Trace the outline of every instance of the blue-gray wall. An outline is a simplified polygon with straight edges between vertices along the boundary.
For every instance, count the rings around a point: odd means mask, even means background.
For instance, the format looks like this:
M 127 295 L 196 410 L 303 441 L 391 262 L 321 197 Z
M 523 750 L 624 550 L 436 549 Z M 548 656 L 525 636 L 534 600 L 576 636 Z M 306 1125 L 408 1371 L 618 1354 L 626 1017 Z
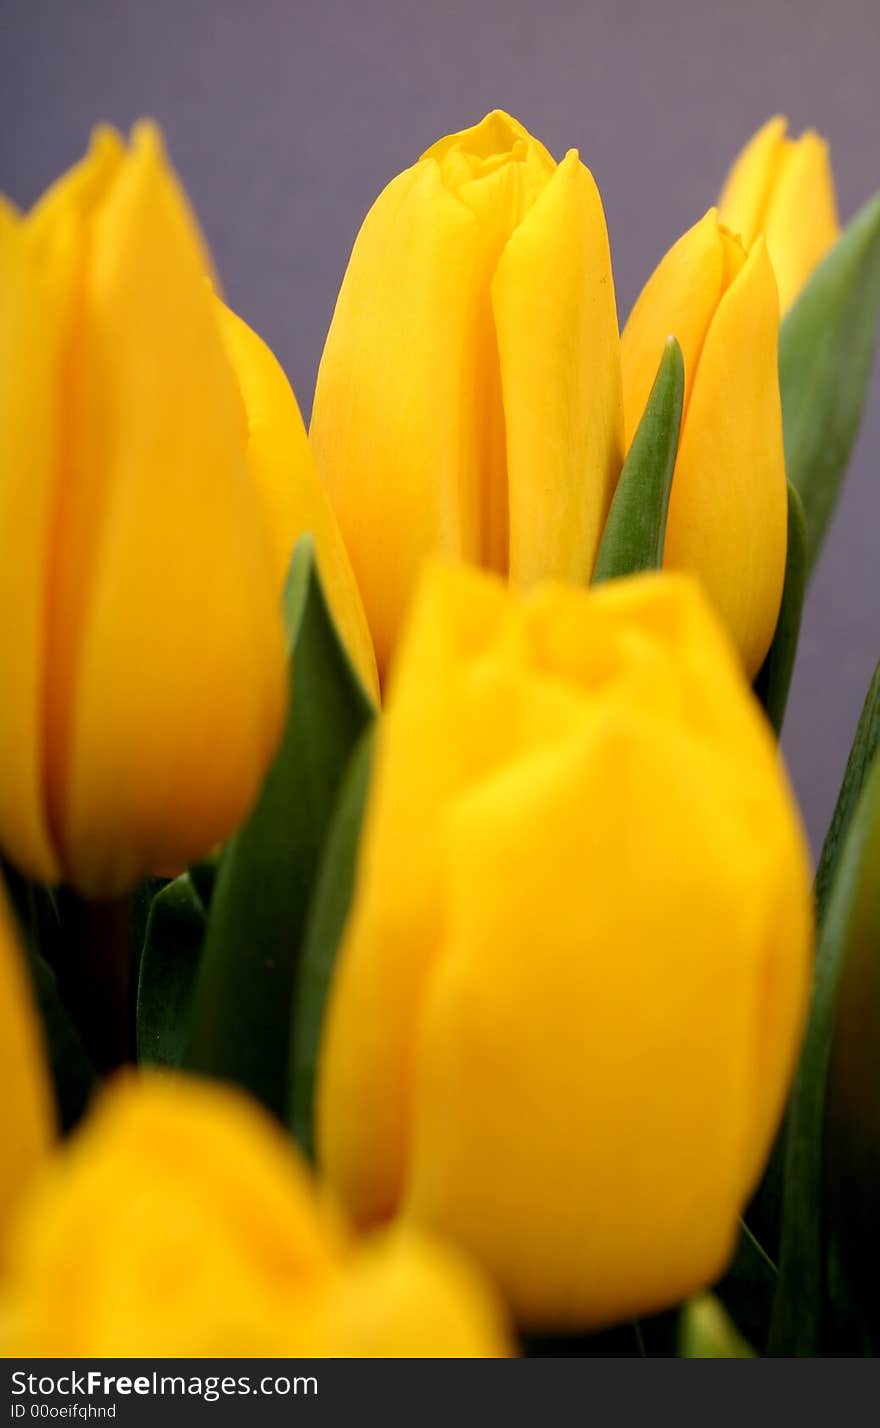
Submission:
M 379 188 L 440 134 L 465 126 L 495 105 L 511 109 L 557 154 L 575 145 L 596 175 L 606 206 L 622 318 L 661 252 L 713 201 L 727 164 L 748 133 L 773 112 L 786 112 L 795 126 L 815 125 L 831 139 L 843 216 L 848 216 L 880 183 L 880 3 L 876 0 L 620 0 L 468 0 L 359 0 L 0 0 L 0 187 L 23 206 L 81 152 L 89 126 L 100 117 L 124 126 L 143 113 L 158 117 L 211 244 L 227 297 L 276 349 L 308 413 L 317 361 L 348 251 L 361 218 Z M 876 373 L 862 435 L 843 500 L 810 594 L 784 744 L 813 842 L 821 842 L 863 696 L 880 650 L 880 382 Z

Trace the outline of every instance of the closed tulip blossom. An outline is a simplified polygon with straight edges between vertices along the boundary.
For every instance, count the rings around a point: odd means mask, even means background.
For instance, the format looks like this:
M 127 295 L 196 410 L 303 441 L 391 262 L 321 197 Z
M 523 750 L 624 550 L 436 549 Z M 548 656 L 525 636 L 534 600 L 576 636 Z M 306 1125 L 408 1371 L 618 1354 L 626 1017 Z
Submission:
M 56 183 L 27 216 L 0 206 L 0 602 L 10 614 L 0 656 L 0 847 L 28 874 L 49 883 L 65 880 L 89 896 L 115 896 L 146 874 L 177 870 L 230 834 L 251 805 L 277 742 L 285 703 L 283 634 L 261 511 L 245 456 L 240 395 L 224 349 L 208 282 L 209 257 L 154 126 L 139 125 L 128 148 L 112 130 L 98 130 L 87 158 Z
M 109 1091 L 69 1147 L 58 1152 L 35 1179 L 8 1236 L 9 1267 L 0 1287 L 0 1349 L 6 1356 L 291 1357 L 489 1357 L 511 1352 L 503 1319 L 489 1287 L 456 1255 L 405 1226 L 357 1246 L 314 1189 L 291 1144 L 265 1113 L 237 1092 L 177 1076 L 124 1077 Z
M 588 581 L 621 462 L 620 382 L 615 299 L 604 213 L 592 175 L 572 149 L 559 164 L 514 118 L 495 110 L 474 127 L 441 139 L 387 186 L 371 208 L 355 241 L 320 364 L 310 431 L 318 466 L 329 490 L 364 599 L 381 673 L 385 673 L 422 561 L 436 551 L 496 570 L 520 586 L 550 574 L 581 584 Z
M 685 371 L 684 408 L 666 527 L 664 562 L 667 568 L 696 572 L 734 640 L 749 678 L 757 673 L 773 639 L 781 600 L 787 548 L 787 492 L 778 373 L 779 312 L 776 285 L 765 242 L 759 237 L 748 252 L 712 209 L 673 245 L 647 282 L 630 315 L 621 339 L 626 445 L 628 450 L 643 413 L 668 334 L 675 334 L 682 348 Z
M 781 312 L 785 315 L 816 266 L 840 235 L 836 198 L 827 142 L 810 129 L 796 140 L 787 136 L 787 120 L 777 115 L 755 133 L 733 163 L 718 203 L 721 220 L 749 246 L 762 233 L 777 279 Z
M 692 578 L 653 574 L 583 592 L 548 582 L 523 597 L 483 572 L 437 565 L 424 580 L 391 681 L 360 849 L 354 900 L 330 991 L 317 1098 L 319 1163 L 357 1223 L 374 1226 L 396 1215 L 440 1233 L 471 1253 L 501 1286 L 519 1322 L 533 1329 L 586 1330 L 672 1306 L 718 1277 L 733 1250 L 741 1212 L 760 1175 L 784 1105 L 806 1004 L 811 936 L 810 877 L 803 835 L 775 746 L 723 631 Z

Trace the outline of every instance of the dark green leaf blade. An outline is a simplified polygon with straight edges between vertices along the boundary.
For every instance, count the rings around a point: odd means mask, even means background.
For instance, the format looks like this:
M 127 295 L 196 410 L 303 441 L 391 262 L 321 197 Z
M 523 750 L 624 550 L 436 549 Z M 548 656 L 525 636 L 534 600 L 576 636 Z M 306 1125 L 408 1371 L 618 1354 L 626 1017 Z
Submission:
M 233 1081 L 251 1092 L 282 1120 L 286 1120 L 292 996 L 309 900 L 329 820 L 351 750 L 374 710 L 341 643 L 321 590 L 311 537 L 303 537 L 295 551 L 284 595 L 290 641 L 291 701 L 277 757 L 264 782 L 256 808 L 226 848 L 216 878 L 192 1012 L 191 1038 L 185 1059 L 186 1068 Z
M 788 482 L 787 554 L 782 598 L 773 642 L 755 682 L 755 693 L 763 705 L 769 721 L 778 735 L 781 731 L 797 650 L 806 585 L 807 569 L 807 531 L 803 505 L 796 489 Z
M 21 936 L 21 943 L 42 1029 L 60 1130 L 65 1134 L 74 1129 L 85 1112 L 98 1084 L 97 1074 L 61 994 L 53 964 L 58 965 L 65 952 L 64 937 L 56 895 L 52 890 L 32 882 L 10 866 L 0 861 L 0 893 L 5 883 Z
M 292 1130 L 304 1153 L 314 1159 L 313 1105 L 319 1047 L 326 1003 L 336 955 L 353 894 L 359 838 L 371 772 L 374 741 L 374 725 L 364 731 L 354 751 L 337 802 L 310 908 L 297 981 L 291 1049 L 291 1080 L 290 1109 Z
M 769 1352 L 775 1356 L 815 1356 L 821 1353 L 828 1287 L 827 1282 L 828 1251 L 827 1216 L 823 1202 L 826 1125 L 825 1109 L 832 1036 L 842 966 L 853 938 L 860 937 L 867 904 L 866 880 L 876 879 L 877 869 L 871 865 L 880 835 L 880 756 L 875 758 L 844 838 L 818 944 L 811 1011 L 786 1124 L 784 1197 L 779 1272 L 770 1335 Z
M 661 567 L 669 498 L 677 451 L 684 391 L 684 366 L 680 346 L 673 336 L 667 341 L 645 410 L 622 469 L 601 540 L 592 579 L 594 584 L 616 577 Z
M 139 976 L 136 1022 L 138 1062 L 179 1068 L 182 1063 L 188 1038 L 189 1014 L 206 925 L 205 908 L 187 872 L 164 887 L 153 898 L 148 917 Z
M 880 293 L 880 193 L 862 207 L 818 267 L 780 327 L 779 362 L 787 474 L 803 501 L 808 533 L 808 573 L 813 569 L 836 502 L 859 426 L 873 358 Z
M 880 663 L 878 663 L 866 696 L 833 815 L 823 845 L 815 881 L 815 894 L 818 924 L 822 925 L 829 891 L 833 882 L 841 850 L 867 774 L 880 744 Z
M 864 1323 L 873 1341 L 872 1352 L 880 1351 L 880 1089 L 880 752 L 876 752 L 865 785 L 858 815 L 869 820 L 844 946 L 835 1013 L 828 1080 L 826 1163 L 831 1190 L 830 1205 L 835 1248 L 847 1273 L 839 1277 L 836 1307 L 840 1310 L 845 1283 L 852 1289 L 843 1322 L 849 1322 L 849 1338 L 855 1326 L 858 1350 L 865 1353 L 864 1336 L 856 1327 Z M 851 1352 L 852 1343 L 841 1346 Z

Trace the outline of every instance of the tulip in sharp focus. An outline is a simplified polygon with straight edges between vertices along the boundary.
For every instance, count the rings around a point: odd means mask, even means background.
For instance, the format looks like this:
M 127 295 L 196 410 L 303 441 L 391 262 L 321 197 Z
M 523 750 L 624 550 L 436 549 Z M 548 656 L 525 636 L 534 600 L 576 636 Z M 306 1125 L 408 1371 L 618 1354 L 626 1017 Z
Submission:
M 0 884 L 0 1266 L 4 1260 L 2 1238 L 12 1210 L 50 1144 L 53 1132 L 54 1116 L 42 1042 L 31 991 L 16 932 L 4 890 Z
M 498 1306 L 482 1281 L 458 1256 L 405 1227 L 355 1247 L 332 1212 L 318 1198 L 291 1144 L 267 1115 L 236 1092 L 176 1076 L 125 1078 L 109 1091 L 68 1148 L 58 1153 L 39 1177 L 9 1238 L 9 1272 L 0 1291 L 0 1350 L 11 1356 L 305 1357 L 496 1356 L 510 1351 Z
M 351 255 L 320 365 L 310 430 L 319 470 L 328 485 L 366 606 L 381 675 L 386 670 L 422 561 L 437 551 L 499 571 L 520 585 L 550 574 L 582 584 L 588 581 L 621 461 L 620 385 L 616 311 L 607 235 L 601 201 L 591 174 L 572 149 L 559 164 L 517 121 L 496 110 L 474 127 L 440 140 L 385 188 L 365 219 Z
M 153 126 L 139 125 L 128 149 L 112 130 L 99 130 L 86 158 L 55 185 L 26 217 L 3 203 L 0 215 L 0 603 L 7 615 L 0 661 L 0 845 L 29 875 L 50 882 L 64 878 L 88 895 L 115 895 L 147 873 L 178 869 L 229 834 L 247 811 L 274 750 L 284 710 L 283 635 L 259 506 L 245 460 L 240 396 L 220 339 L 203 242 Z
M 329 498 L 315 468 L 314 460 L 296 398 L 273 352 L 247 324 L 218 300 L 217 315 L 229 360 L 236 375 L 241 396 L 248 468 L 263 510 L 276 587 L 282 590 L 296 540 L 306 531 L 313 535 L 321 582 L 336 623 L 366 690 L 378 700 L 378 682 L 374 652 L 361 598 Z
M 772 737 L 742 677 L 734 652 L 692 578 L 660 574 L 612 582 L 590 593 L 546 583 L 523 597 L 482 572 L 437 566 L 425 581 L 392 678 L 359 857 L 355 897 L 331 991 L 318 1090 L 319 1160 L 356 1221 L 374 1225 L 398 1213 L 462 1245 L 497 1279 L 521 1323 L 533 1328 L 586 1329 L 673 1305 L 716 1278 L 731 1254 L 741 1212 L 762 1170 L 789 1083 L 807 995 L 811 922 L 809 869 L 802 833 Z
M 621 343 L 627 449 L 639 424 L 669 333 L 679 338 L 685 363 L 685 401 L 666 529 L 664 565 L 696 572 L 734 639 L 749 677 L 756 675 L 773 639 L 783 589 L 787 539 L 787 496 L 778 372 L 778 302 L 775 282 L 764 239 L 758 238 L 748 253 L 712 210 L 673 245 L 646 284 L 626 325 Z
M 748 142 L 731 167 L 719 201 L 720 219 L 749 246 L 760 233 L 764 236 L 778 284 L 781 312 L 785 313 L 798 296 L 811 273 L 840 234 L 835 192 L 827 142 L 810 129 L 797 139 L 787 138 L 787 121 L 779 116 L 768 121 Z

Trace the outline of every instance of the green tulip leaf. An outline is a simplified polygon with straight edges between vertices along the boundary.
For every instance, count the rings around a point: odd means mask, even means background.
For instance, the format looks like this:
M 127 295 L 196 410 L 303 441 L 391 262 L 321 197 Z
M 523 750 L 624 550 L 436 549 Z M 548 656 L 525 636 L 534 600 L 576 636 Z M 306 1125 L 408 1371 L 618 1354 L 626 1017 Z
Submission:
M 138 1062 L 179 1068 L 183 1060 L 188 1038 L 189 1015 L 206 926 L 206 912 L 190 875 L 186 873 L 169 883 L 154 896 L 148 916 L 139 976 L 136 1024 Z
M 684 390 L 684 366 L 680 346 L 673 336 L 667 341 L 648 401 L 622 469 L 600 543 L 593 575 L 593 583 L 661 567 L 669 499 L 678 445 Z
M 858 212 L 814 273 L 780 326 L 779 364 L 787 474 L 802 498 L 808 533 L 808 574 L 813 568 L 836 503 L 859 426 L 872 363 L 880 295 L 880 193 Z
M 744 1337 L 760 1351 L 765 1344 L 777 1279 L 776 1266 L 745 1221 L 741 1219 L 739 1236 L 733 1258 L 724 1275 L 714 1288 L 715 1293 Z
M 877 665 L 865 700 L 832 819 L 821 852 L 815 883 L 815 893 L 818 924 L 822 925 L 829 891 L 833 883 L 842 847 L 868 772 L 880 744 L 880 664 Z
M 69 1015 L 60 995 L 55 974 L 39 953 L 28 948 L 27 956 L 38 1009 L 41 1019 L 60 1128 L 64 1134 L 72 1131 L 82 1118 L 97 1087 L 97 1077 L 82 1040 Z
M 65 1134 L 74 1129 L 85 1112 L 98 1083 L 97 1076 L 82 1039 L 64 1002 L 53 967 L 64 954 L 64 936 L 56 897 L 51 890 L 30 881 L 5 864 L 0 869 L 0 885 L 5 882 L 21 933 L 21 944 L 41 1025 L 60 1130 Z
M 772 1356 L 817 1356 L 822 1350 L 828 1300 L 828 1215 L 824 1199 L 827 1132 L 826 1103 L 831 1049 L 842 971 L 852 949 L 862 946 L 880 926 L 877 910 L 880 845 L 880 756 L 875 756 L 842 842 L 817 949 L 812 1005 L 786 1124 L 782 1228 L 777 1285 L 769 1341 Z
M 755 682 L 755 692 L 765 709 L 768 719 L 778 735 L 781 731 L 797 650 L 806 585 L 807 567 L 807 531 L 803 505 L 795 487 L 788 482 L 788 499 L 787 553 L 782 598 L 773 642 Z
M 357 852 L 373 757 L 374 725 L 365 729 L 352 755 L 329 830 L 321 866 L 310 907 L 297 980 L 291 1050 L 291 1083 L 290 1108 L 292 1132 L 305 1153 L 314 1159 L 313 1107 L 318 1053 L 326 1003 L 337 952 L 353 893 Z
M 825 1164 L 829 1178 L 832 1231 L 845 1274 L 840 1275 L 833 1300 L 839 1321 L 845 1283 L 852 1289 L 845 1319 L 856 1328 L 859 1351 L 864 1352 L 864 1337 L 857 1326 L 864 1323 L 873 1341 L 873 1353 L 880 1349 L 880 1070 L 880 755 L 876 752 L 856 814 L 865 820 L 866 832 L 843 943 L 829 1067 Z
M 353 746 L 375 711 L 356 675 L 330 615 L 318 578 L 312 537 L 303 537 L 296 547 L 285 589 L 284 606 L 288 629 L 291 699 L 280 746 L 251 816 L 226 847 L 217 872 L 192 1010 L 191 1037 L 184 1064 L 190 1069 L 233 1081 L 251 1092 L 283 1121 L 287 1116 L 289 1047 L 293 992 L 308 907 L 330 818 Z

